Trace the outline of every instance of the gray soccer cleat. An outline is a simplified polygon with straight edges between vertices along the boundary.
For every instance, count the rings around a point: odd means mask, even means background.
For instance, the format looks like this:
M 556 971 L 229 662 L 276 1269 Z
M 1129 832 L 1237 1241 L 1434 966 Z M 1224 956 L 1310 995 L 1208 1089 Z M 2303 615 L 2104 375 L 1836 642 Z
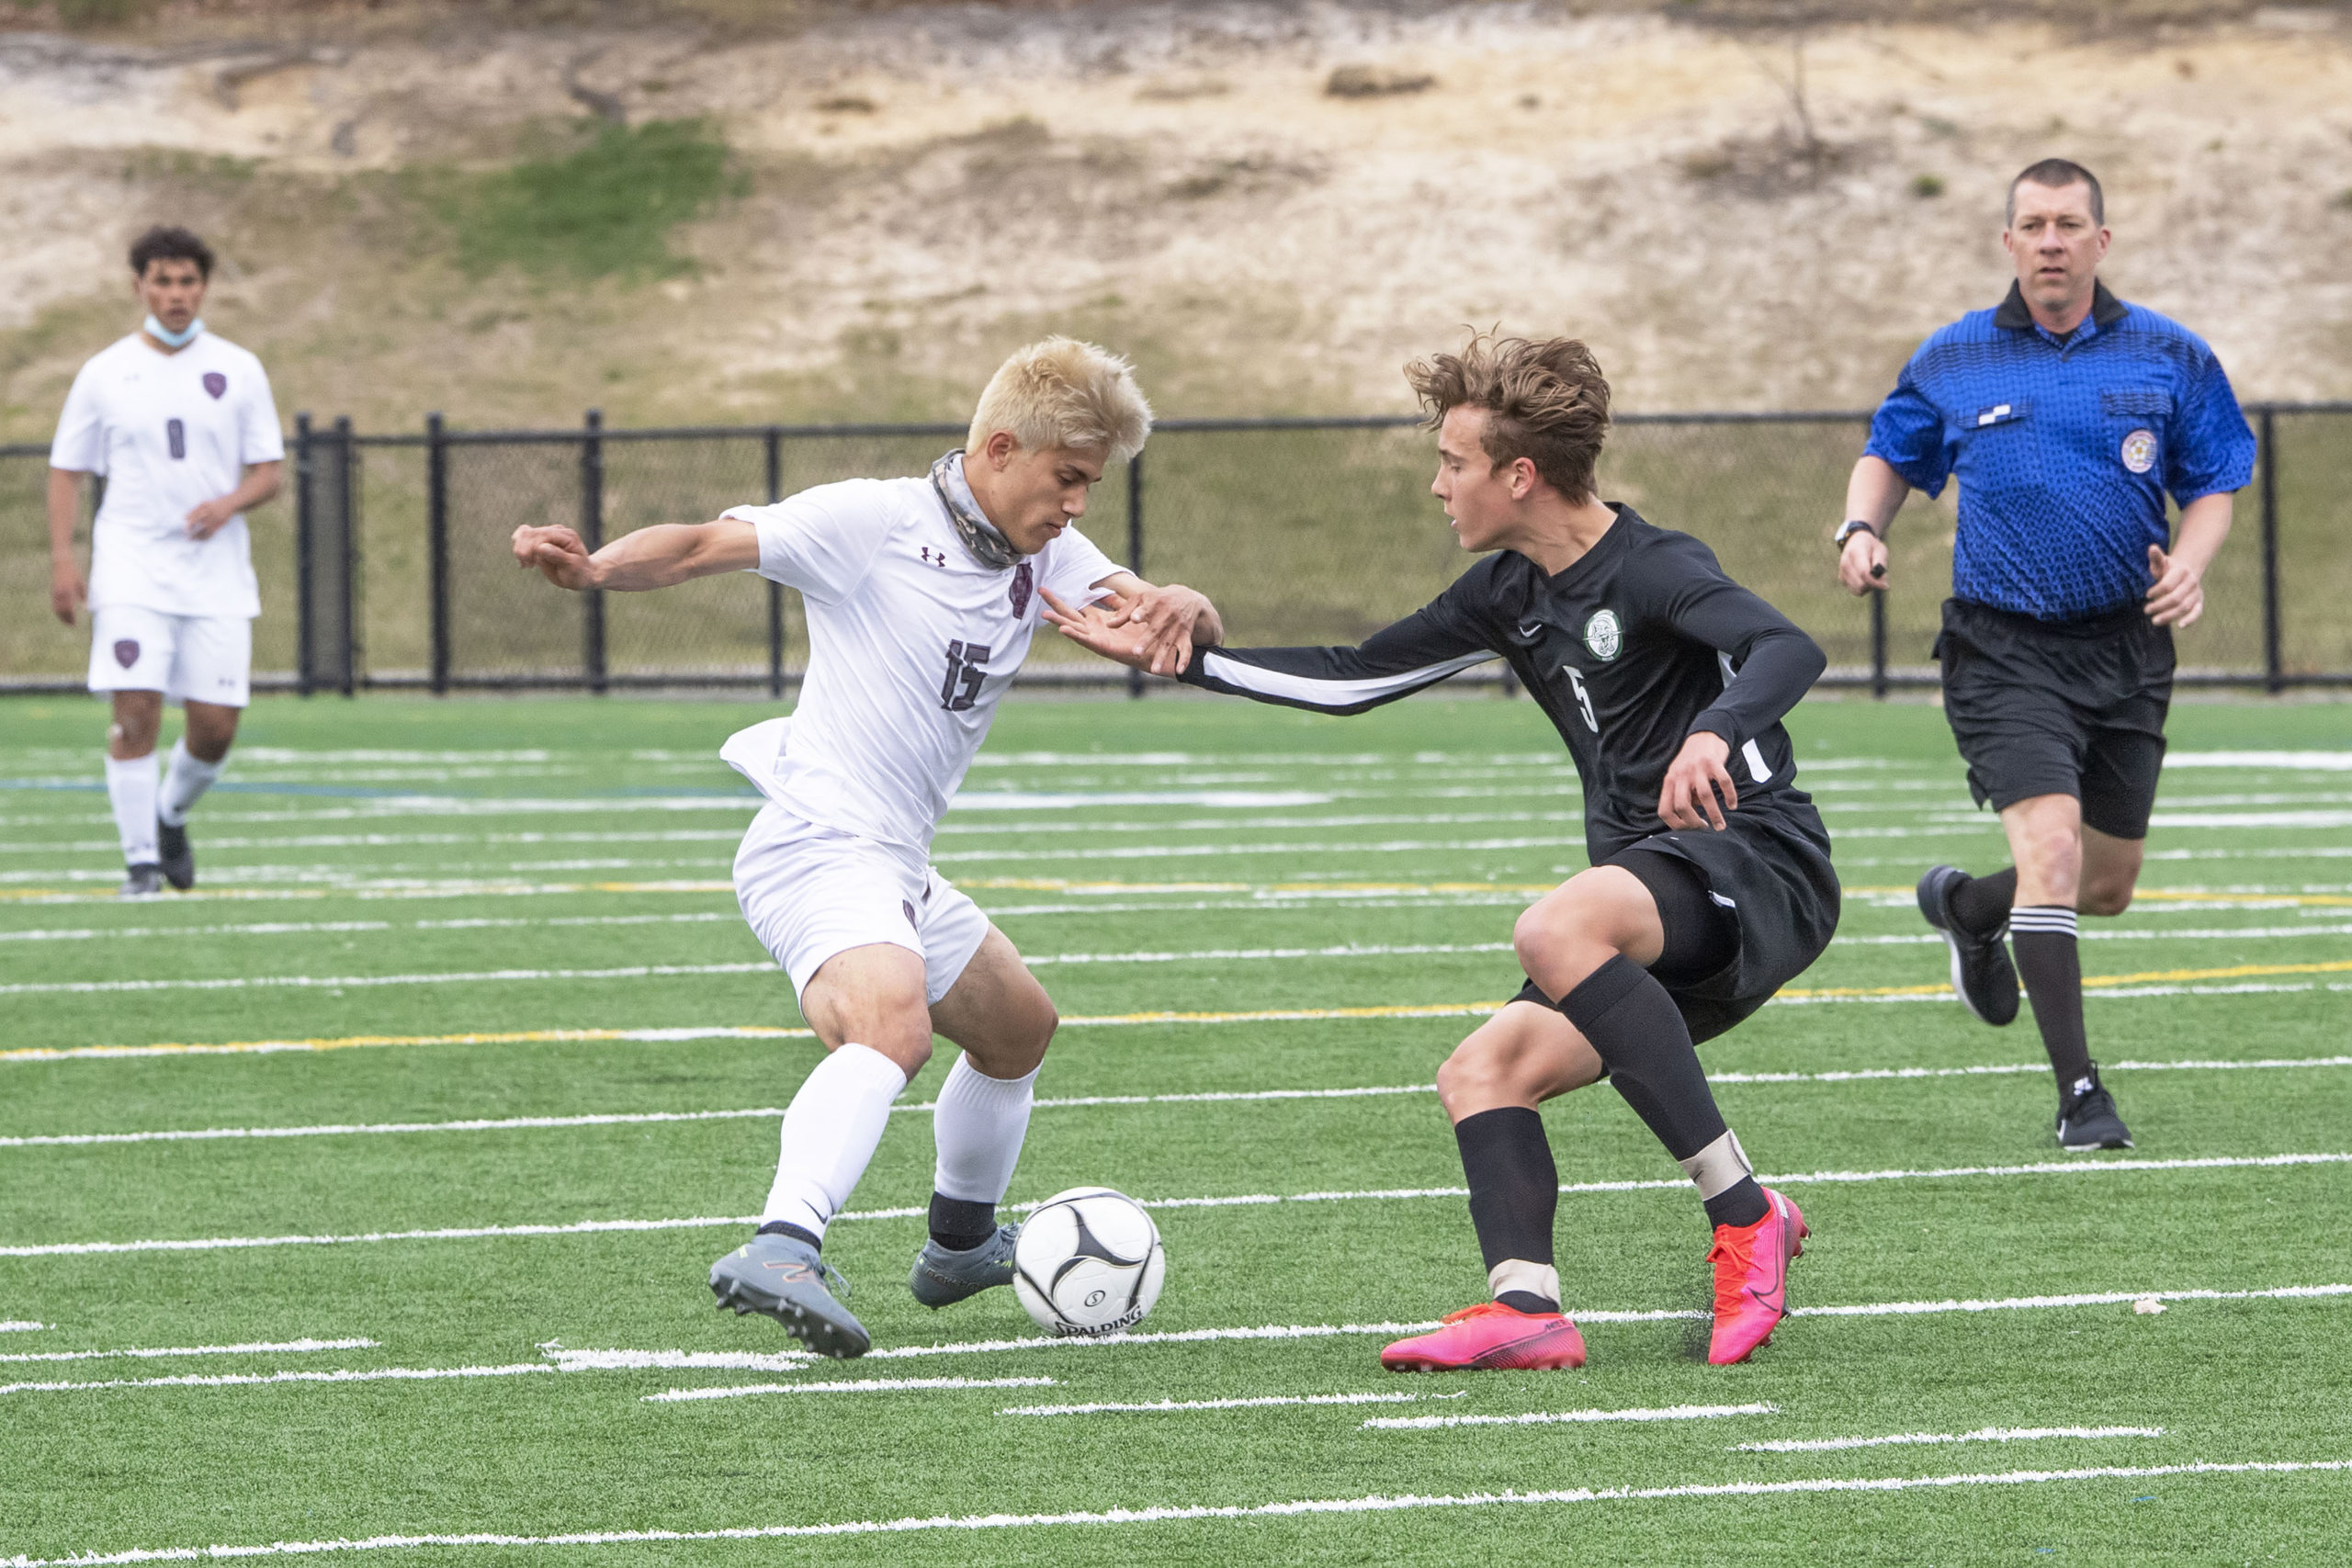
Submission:
M 870 1348 L 870 1336 L 828 1288 L 827 1280 L 838 1282 L 845 1295 L 848 1282 L 820 1257 L 817 1248 L 799 1239 L 775 1233 L 758 1235 L 714 1263 L 708 1280 L 721 1308 L 731 1307 L 739 1314 L 756 1312 L 771 1317 L 820 1355 L 839 1359 L 860 1357 Z
M 164 886 L 163 872 L 157 864 L 150 863 L 127 867 L 125 879 L 118 890 L 118 896 L 124 898 L 145 898 L 160 896 Z
M 1021 1227 L 1016 1224 L 1001 1224 L 994 1235 L 978 1247 L 960 1251 L 943 1247 L 935 1241 L 927 1241 L 916 1258 L 909 1280 L 910 1290 L 920 1303 L 936 1310 L 991 1288 L 1013 1282 L 1013 1252 Z
M 172 887 L 183 891 L 191 890 L 195 882 L 195 863 L 185 824 L 176 826 L 164 822 L 159 817 L 157 824 L 161 874 Z
M 1986 936 L 1970 932 L 1959 924 L 1951 908 L 1951 895 L 1969 877 L 1950 865 L 1937 865 L 1922 875 L 1917 886 L 1917 904 L 1928 923 L 1945 940 L 1950 950 L 1951 984 L 1964 1005 L 1980 1021 L 2004 1027 L 2016 1020 L 2019 1006 L 2018 978 L 2003 940 L 2006 925 Z

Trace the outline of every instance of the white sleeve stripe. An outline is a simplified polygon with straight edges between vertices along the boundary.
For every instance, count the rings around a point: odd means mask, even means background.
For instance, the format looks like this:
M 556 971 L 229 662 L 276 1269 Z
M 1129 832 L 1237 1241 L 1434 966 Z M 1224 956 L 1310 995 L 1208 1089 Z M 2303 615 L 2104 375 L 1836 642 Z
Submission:
M 1351 680 L 1331 680 L 1278 671 L 1243 662 L 1210 650 L 1203 654 L 1203 674 L 1251 694 L 1287 698 L 1323 706 L 1343 706 L 1364 701 L 1407 693 L 1433 683 L 1469 667 L 1500 656 L 1483 649 L 1396 674 Z
M 1752 738 L 1743 744 L 1742 753 L 1750 770 L 1752 782 L 1759 784 L 1769 781 L 1771 773 L 1756 741 Z

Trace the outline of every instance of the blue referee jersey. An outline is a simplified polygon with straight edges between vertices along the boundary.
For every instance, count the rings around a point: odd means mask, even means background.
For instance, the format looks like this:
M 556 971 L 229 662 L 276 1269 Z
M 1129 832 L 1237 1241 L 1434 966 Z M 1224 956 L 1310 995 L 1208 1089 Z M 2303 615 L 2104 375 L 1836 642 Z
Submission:
M 2016 284 L 1998 309 L 1972 312 L 1926 339 L 1875 415 L 1867 449 L 1932 498 L 1955 473 L 1961 480 L 1953 592 L 1958 598 L 2051 622 L 2086 619 L 2143 600 L 2151 582 L 2145 552 L 2169 541 L 2165 492 L 2183 506 L 2204 495 L 2244 488 L 2251 479 L 2256 446 L 2221 365 L 2202 339 L 2159 313 L 2119 300 L 2098 284 L 2091 315 L 2063 339 L 2034 323 Z

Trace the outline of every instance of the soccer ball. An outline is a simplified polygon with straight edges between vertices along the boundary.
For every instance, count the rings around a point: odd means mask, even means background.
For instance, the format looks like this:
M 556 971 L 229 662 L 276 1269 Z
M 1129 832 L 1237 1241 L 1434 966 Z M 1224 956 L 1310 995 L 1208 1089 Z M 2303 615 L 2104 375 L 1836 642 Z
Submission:
M 1059 1192 L 1035 1210 L 1022 1226 L 1014 1252 L 1014 1289 L 1023 1306 L 1038 1325 L 1060 1336 L 1102 1336 L 1125 1331 L 1141 1320 L 1156 1303 L 1165 1278 L 1165 1256 L 1157 1226 L 1139 1202 L 1108 1188 L 1083 1187 Z

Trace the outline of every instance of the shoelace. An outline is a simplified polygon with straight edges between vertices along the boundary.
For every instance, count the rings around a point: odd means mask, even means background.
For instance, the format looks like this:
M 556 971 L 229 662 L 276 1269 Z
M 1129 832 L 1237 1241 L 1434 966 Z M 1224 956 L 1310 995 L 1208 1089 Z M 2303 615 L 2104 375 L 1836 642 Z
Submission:
M 1760 1233 L 1760 1226 L 1716 1241 L 1709 1254 L 1709 1262 L 1716 1264 L 1715 1314 L 1720 1319 L 1736 1311 L 1741 1303 L 1752 1262 L 1753 1250 Z M 1727 1263 L 1732 1266 L 1728 1271 L 1723 1265 Z
M 817 1260 L 820 1279 L 838 1300 L 845 1302 L 852 1296 L 852 1289 L 849 1281 L 844 1275 L 820 1254 Z

